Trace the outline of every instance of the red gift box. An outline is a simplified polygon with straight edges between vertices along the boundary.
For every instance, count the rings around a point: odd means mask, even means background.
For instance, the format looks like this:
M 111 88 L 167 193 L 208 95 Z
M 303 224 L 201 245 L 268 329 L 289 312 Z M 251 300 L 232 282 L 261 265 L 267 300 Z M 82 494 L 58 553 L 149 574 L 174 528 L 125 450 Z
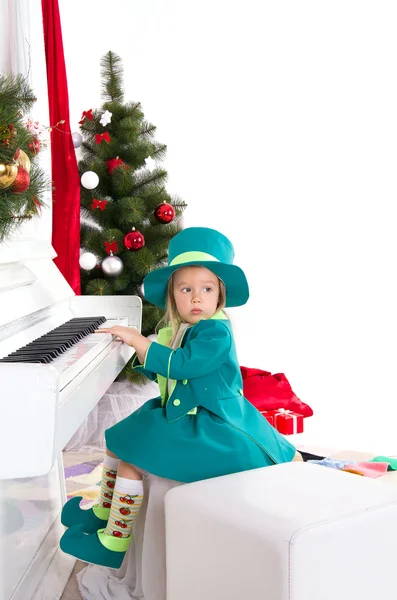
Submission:
M 266 419 L 269 423 L 270 425 L 274 426 L 274 415 L 273 413 L 277 411 L 260 411 L 261 413 Z
M 289 410 L 283 409 L 272 411 L 268 411 L 273 414 L 274 427 L 281 433 L 285 435 L 289 435 L 297 433 L 302 433 L 304 428 L 303 420 L 303 416 L 299 414 Z

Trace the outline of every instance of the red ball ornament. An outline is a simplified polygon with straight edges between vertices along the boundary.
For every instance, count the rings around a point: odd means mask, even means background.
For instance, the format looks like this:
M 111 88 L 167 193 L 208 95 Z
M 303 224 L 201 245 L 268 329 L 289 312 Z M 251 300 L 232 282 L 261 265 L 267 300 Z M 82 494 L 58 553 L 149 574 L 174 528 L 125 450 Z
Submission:
M 14 194 L 25 192 L 28 188 L 30 184 L 30 178 L 29 174 L 25 168 L 19 166 L 17 174 L 11 189 Z
M 106 162 L 108 170 L 108 173 L 111 174 L 116 168 L 125 164 L 123 160 L 119 159 L 119 157 L 118 157 L 107 160 Z
M 124 237 L 124 244 L 127 250 L 137 251 L 141 249 L 145 244 L 144 236 L 139 232 L 134 229 Z
M 28 145 L 30 152 L 33 156 L 37 155 L 40 150 L 40 142 L 38 138 L 36 137 L 34 137 L 30 143 Z
M 154 212 L 154 216 L 159 223 L 166 224 L 172 222 L 175 217 L 175 210 L 173 206 L 169 203 L 163 202 L 157 206 Z

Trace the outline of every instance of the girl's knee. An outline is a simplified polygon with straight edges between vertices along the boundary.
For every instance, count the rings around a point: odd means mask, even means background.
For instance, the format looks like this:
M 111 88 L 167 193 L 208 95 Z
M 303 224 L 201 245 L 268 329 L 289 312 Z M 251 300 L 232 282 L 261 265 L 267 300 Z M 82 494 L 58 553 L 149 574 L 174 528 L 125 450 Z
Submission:
M 292 460 L 293 461 L 303 461 L 302 454 L 301 456 L 300 452 L 296 451 L 296 452 Z
M 118 458 L 117 455 L 112 452 L 107 448 L 106 449 L 106 454 L 109 456 L 117 459 Z
M 132 465 L 121 460 L 119 466 L 118 471 L 118 475 L 129 479 L 141 480 L 142 476 L 136 468 Z

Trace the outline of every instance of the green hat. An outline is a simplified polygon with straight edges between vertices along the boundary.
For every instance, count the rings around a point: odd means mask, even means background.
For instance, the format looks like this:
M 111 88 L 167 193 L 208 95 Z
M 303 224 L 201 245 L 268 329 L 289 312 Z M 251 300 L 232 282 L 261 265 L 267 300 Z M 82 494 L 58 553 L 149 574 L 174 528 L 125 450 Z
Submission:
M 180 231 L 169 243 L 168 266 L 149 273 L 144 279 L 144 290 L 145 298 L 151 303 L 165 309 L 168 282 L 172 273 L 181 268 L 188 266 L 204 266 L 224 282 L 226 289 L 226 307 L 240 306 L 246 303 L 249 297 L 249 288 L 244 272 L 238 267 L 233 265 L 234 249 L 229 239 L 216 230 L 200 227 L 191 227 Z

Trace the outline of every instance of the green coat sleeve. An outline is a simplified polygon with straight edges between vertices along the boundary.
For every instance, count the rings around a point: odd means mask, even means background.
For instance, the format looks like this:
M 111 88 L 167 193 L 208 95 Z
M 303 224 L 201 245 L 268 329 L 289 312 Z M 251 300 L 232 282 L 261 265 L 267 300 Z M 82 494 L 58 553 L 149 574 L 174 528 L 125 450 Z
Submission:
M 146 355 L 144 368 L 153 371 L 164 377 L 175 380 L 181 380 L 201 377 L 217 370 L 226 360 L 230 351 L 232 341 L 230 332 L 227 326 L 221 321 L 208 320 L 201 323 L 196 334 L 189 339 L 185 346 L 176 350 L 166 347 L 154 342 L 150 346 Z
M 157 374 L 156 372 L 152 372 L 146 369 L 144 365 L 139 364 L 139 360 L 137 354 L 135 354 L 131 365 L 133 369 L 140 373 L 144 375 L 148 378 L 153 381 L 157 381 Z

